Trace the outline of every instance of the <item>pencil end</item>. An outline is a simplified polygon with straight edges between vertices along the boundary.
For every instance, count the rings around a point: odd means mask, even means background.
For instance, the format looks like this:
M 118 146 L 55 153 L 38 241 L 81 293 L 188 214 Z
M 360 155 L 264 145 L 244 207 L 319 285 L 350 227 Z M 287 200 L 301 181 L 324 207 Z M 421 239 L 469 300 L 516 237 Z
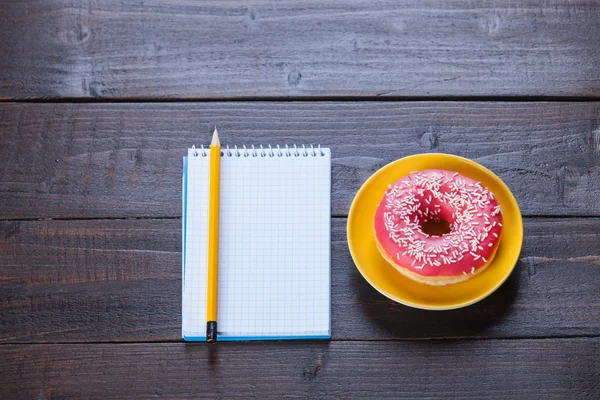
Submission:
M 212 343 L 217 341 L 217 322 L 215 321 L 207 321 L 206 340 L 207 342 Z
M 220 146 L 220 139 L 219 139 L 217 127 L 215 126 L 213 133 L 211 144 L 211 146 Z

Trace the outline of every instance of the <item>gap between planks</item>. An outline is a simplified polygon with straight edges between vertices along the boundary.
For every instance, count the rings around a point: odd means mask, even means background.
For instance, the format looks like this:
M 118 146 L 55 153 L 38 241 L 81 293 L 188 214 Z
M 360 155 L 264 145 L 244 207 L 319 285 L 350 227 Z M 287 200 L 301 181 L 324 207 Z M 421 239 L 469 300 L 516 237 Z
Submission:
M 371 96 L 289 96 L 249 97 L 217 98 L 205 97 L 201 98 L 189 97 L 174 98 L 136 97 L 110 98 L 98 97 L 84 97 L 28 98 L 10 97 L 0 98 L 0 103 L 221 103 L 244 102 L 362 102 L 454 102 L 582 102 L 594 102 L 600 100 L 600 94 L 591 96 L 528 96 L 524 95 L 506 96 L 387 96 L 383 97 Z
M 133 217 L 103 216 L 101 217 L 69 217 L 47 218 L 0 218 L 0 222 L 20 222 L 43 221 L 91 221 L 114 220 L 181 220 L 181 216 L 143 216 Z M 539 220 L 562 219 L 596 219 L 600 217 L 595 215 L 523 215 L 522 218 L 528 220 Z M 339 214 L 331 215 L 331 219 L 347 219 L 349 215 Z
M 221 342 L 224 343 L 249 343 L 268 344 L 273 343 L 308 344 L 338 342 L 356 343 L 371 342 L 410 342 L 453 341 L 457 342 L 472 341 L 533 341 L 556 340 L 587 339 L 593 339 L 600 338 L 600 335 L 550 335 L 541 337 L 525 336 L 503 337 L 478 337 L 474 336 L 438 337 L 393 338 L 383 339 L 339 339 L 333 338 L 329 340 L 275 340 L 241 341 Z M 24 341 L 12 342 L 0 342 L 0 347 L 14 345 L 40 346 L 51 345 L 78 345 L 82 344 L 91 345 L 99 345 L 110 344 L 119 345 L 142 344 L 177 344 L 177 343 L 194 345 L 195 343 L 201 344 L 204 342 L 187 342 L 181 339 L 166 339 L 164 340 L 140 340 L 136 341 L 128 340 L 121 341 L 117 340 L 97 341 L 66 341 L 28 342 Z

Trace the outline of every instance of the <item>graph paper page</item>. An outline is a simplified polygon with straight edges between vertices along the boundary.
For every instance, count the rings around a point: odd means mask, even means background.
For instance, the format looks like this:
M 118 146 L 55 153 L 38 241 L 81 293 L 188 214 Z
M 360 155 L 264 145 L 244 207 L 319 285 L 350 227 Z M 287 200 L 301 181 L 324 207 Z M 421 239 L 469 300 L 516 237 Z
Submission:
M 293 151 L 288 155 L 261 156 L 260 152 L 229 156 L 227 150 L 221 160 L 221 191 L 219 245 L 218 320 L 219 340 L 319 337 L 330 337 L 330 149 L 322 149 L 314 154 L 296 156 Z M 184 227 L 183 308 L 182 329 L 184 338 L 191 340 L 202 340 L 206 334 L 208 190 L 210 154 L 194 156 L 195 150 L 189 150 L 187 160 L 187 185 L 184 189 Z

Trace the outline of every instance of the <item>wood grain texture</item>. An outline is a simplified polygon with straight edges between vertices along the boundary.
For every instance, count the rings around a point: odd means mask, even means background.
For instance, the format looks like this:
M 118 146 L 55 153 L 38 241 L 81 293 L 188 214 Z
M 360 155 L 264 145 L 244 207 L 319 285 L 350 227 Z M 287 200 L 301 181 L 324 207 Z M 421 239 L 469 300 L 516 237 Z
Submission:
M 209 345 L 203 344 L 144 344 L 0 345 L 0 395 L 3 399 L 24 398 L 64 399 L 71 398 L 101 399 L 184 398 L 344 398 L 400 398 L 423 399 L 441 398 L 572 399 L 597 399 L 600 395 L 600 338 L 512 341 L 429 341 L 425 342 L 235 343 Z
M 600 96 L 600 4 L 595 0 L 571 1 L 566 0 L 478 1 L 434 1 L 352 0 L 341 5 L 312 0 L 287 2 L 265 1 L 200 2 L 148 0 L 137 2 L 47 0 L 36 2 L 4 2 L 0 16 L 0 99 L 69 97 L 80 98 L 182 98 L 209 99 L 253 97 L 378 96 Z
M 427 152 L 451 153 L 474 159 L 498 174 L 513 191 L 525 215 L 600 215 L 600 203 L 596 200 L 600 189 L 600 103 L 414 102 L 323 102 L 248 102 L 244 103 L 200 103 L 166 104 L 134 103 L 112 104 L 38 104 L 8 103 L 0 104 L 0 212 L 1 219 L 93 217 L 176 217 L 181 215 L 181 189 L 182 157 L 192 144 L 208 143 L 213 126 L 218 125 L 224 144 L 248 145 L 285 144 L 320 144 L 332 148 L 332 211 L 334 215 L 345 216 L 358 189 L 373 172 L 391 161 L 412 154 Z
M 181 311 L 181 228 L 179 220 L 83 220 L 79 221 L 0 221 L 0 343 L 113 341 L 180 341 Z M 464 309 L 442 312 L 416 310 L 392 302 L 372 289 L 355 268 L 346 245 L 345 219 L 333 219 L 332 224 L 332 327 L 334 340 L 376 340 L 442 338 L 506 338 L 600 336 L 600 301 L 596 292 L 600 286 L 600 219 L 526 219 L 524 248 L 514 273 L 500 289 L 486 300 Z

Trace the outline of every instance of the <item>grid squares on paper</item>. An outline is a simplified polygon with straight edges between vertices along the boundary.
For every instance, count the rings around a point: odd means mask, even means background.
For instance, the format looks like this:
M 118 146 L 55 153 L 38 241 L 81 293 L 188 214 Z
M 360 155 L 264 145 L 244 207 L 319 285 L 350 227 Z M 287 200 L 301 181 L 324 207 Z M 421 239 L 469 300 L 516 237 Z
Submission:
M 330 149 L 322 149 L 325 155 L 309 156 L 264 156 L 251 154 L 247 157 L 226 154 L 221 160 L 221 182 L 218 317 L 219 334 L 228 337 L 297 337 L 326 336 L 330 334 Z M 188 153 L 187 190 L 187 208 L 184 213 L 186 230 L 184 237 L 186 250 L 183 283 L 183 309 L 182 328 L 184 336 L 201 337 L 205 335 L 206 319 L 207 250 L 209 156 L 194 157 L 191 149 Z

